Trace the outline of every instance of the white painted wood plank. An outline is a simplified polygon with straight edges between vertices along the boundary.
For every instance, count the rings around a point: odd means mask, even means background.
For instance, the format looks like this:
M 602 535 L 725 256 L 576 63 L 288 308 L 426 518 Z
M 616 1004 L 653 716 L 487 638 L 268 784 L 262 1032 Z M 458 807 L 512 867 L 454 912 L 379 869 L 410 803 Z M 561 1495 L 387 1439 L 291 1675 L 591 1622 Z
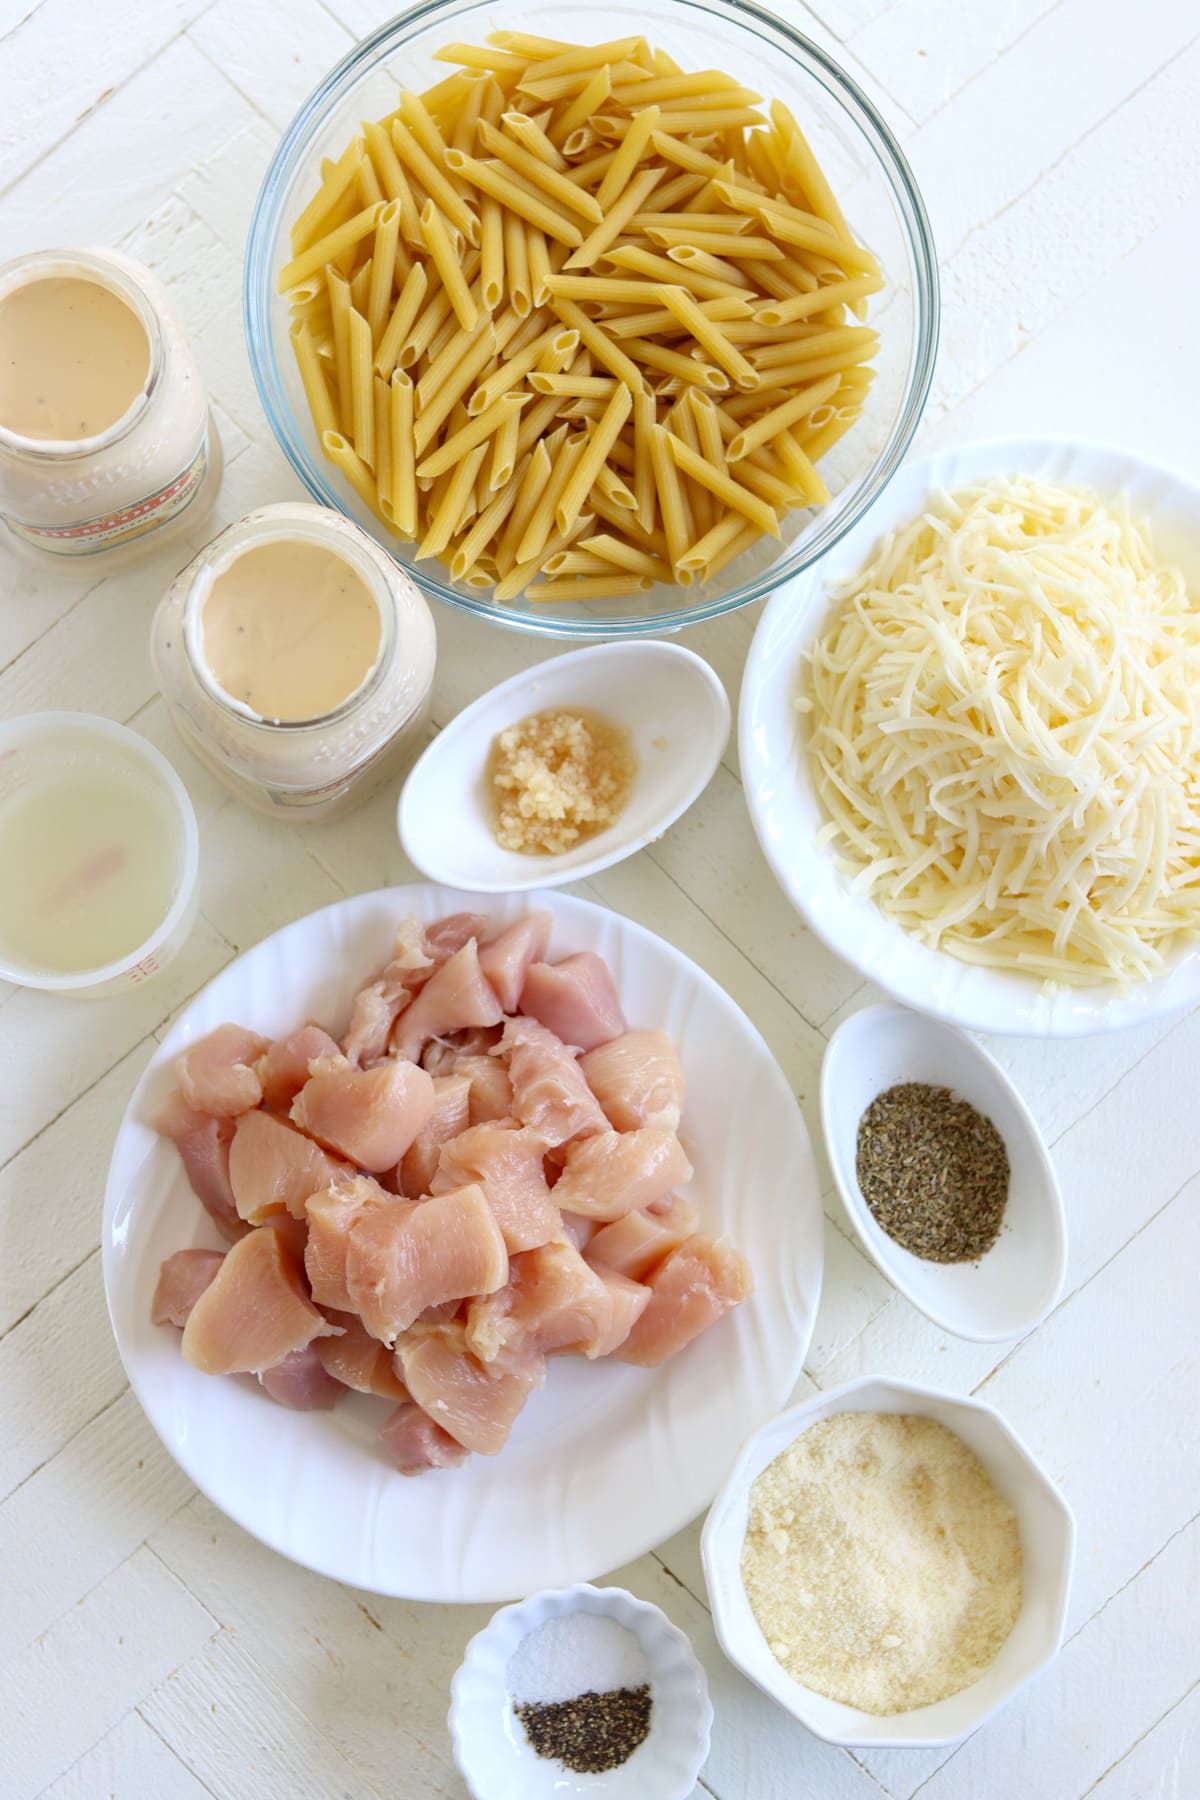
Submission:
M 353 38 L 318 0 L 290 0 L 286 8 L 271 0 L 218 0 L 190 30 L 189 37 L 276 128 L 282 130 L 315 86 L 352 45 Z
M 204 1800 L 210 1793 L 182 1764 L 159 1735 L 133 1710 L 44 1792 L 39 1800 Z
M 353 1590 L 291 1566 L 224 1519 L 208 1502 L 199 1496 L 153 1535 L 153 1548 L 232 1634 L 242 1654 L 285 1694 L 301 1697 L 314 1731 L 336 1749 L 369 1788 L 387 1792 L 397 1770 L 407 1769 L 412 1791 L 439 1800 L 460 1800 L 462 1785 L 454 1771 L 444 1724 L 450 1679 L 472 1634 L 485 1623 L 492 1609 L 477 1606 L 445 1608 L 389 1600 Z M 218 1793 L 225 1791 L 212 1769 L 185 1749 L 186 1759 Z M 173 1743 L 179 1743 L 178 1726 L 154 1706 L 148 1714 Z
M 943 246 L 943 328 L 934 404 L 939 410 L 956 404 L 1034 336 L 1200 191 L 1200 144 L 1192 127 L 1194 94 L 1200 77 L 1200 46 L 1192 45 L 1088 134 L 1031 188 L 992 220 L 977 227 L 947 262 L 948 246 Z
M 239 950 L 248 948 L 289 919 L 297 918 L 344 897 L 344 891 L 308 852 L 304 828 L 256 815 L 230 798 L 205 822 L 204 835 L 221 846 L 221 854 L 201 859 L 200 907 L 225 938 Z
M 108 1321 L 103 1292 L 98 1251 L 48 1295 L 35 1310 L 0 1341 L 0 1391 L 4 1396 L 5 1429 L 0 1436 L 0 1498 L 7 1495 L 58 1451 L 125 1389 L 125 1378 Z
M 1200 1791 L 1200 1687 L 1199 1683 L 1102 1776 L 1098 1783 L 1088 1791 L 1088 1800 L 1185 1800 Z
M 685 891 L 702 895 L 704 908 L 719 928 L 737 943 L 793 1007 L 812 1025 L 828 1015 L 861 985 L 861 976 L 833 956 L 810 932 L 779 889 L 769 871 L 748 818 L 741 785 L 722 768 L 699 800 L 648 853 Z
M 1197 1513 L 1197 1494 L 1190 1478 L 1200 1459 L 1200 1316 L 1195 1303 L 1195 1272 L 1200 1245 L 1200 1177 L 1141 1231 L 1126 1250 L 1074 1296 L 977 1391 L 1012 1419 L 1068 1495 L 1076 1513 L 1080 1544 L 1067 1629 L 1087 1619 Z M 1186 1638 L 1192 1610 L 1182 1597 L 1166 1617 Z M 1130 1350 L 1143 1346 L 1153 1353 L 1153 1370 Z M 1054 1371 L 1071 1370 L 1070 1380 L 1054 1380 Z
M 7 100 L 0 123 L 0 188 L 8 185 L 36 158 L 48 150 L 128 78 L 149 61 L 201 11 L 207 0 L 124 0 L 119 29 L 81 33 L 75 0 L 46 0 L 5 41 L 3 51 Z
M 20 1701 L 21 1730 L 0 1732 L 0 1789 L 8 1800 L 27 1800 L 60 1775 L 131 1709 L 135 1702 L 182 1661 L 196 1654 L 216 1629 L 211 1618 L 149 1550 L 142 1548 L 45 1634 L 0 1661 L 0 1690 Z
M 824 1237 L 823 1297 L 804 1367 L 819 1382 L 823 1382 L 827 1368 L 848 1351 L 850 1345 L 895 1298 L 895 1290 L 862 1252 L 851 1236 L 852 1228 L 840 1202 L 827 1202 L 827 1221 Z M 830 1208 L 836 1208 L 835 1219 L 830 1221 Z
M 0 590 L 4 602 L 0 609 L 0 671 L 18 656 L 38 637 L 79 602 L 88 590 L 88 584 L 64 581 L 51 574 L 28 566 L 6 547 L 0 547 Z
M 127 1390 L 0 1505 L 0 1564 L 5 1570 L 4 1617 L 5 1641 L 22 1646 L 79 1601 L 128 1557 L 195 1492 L 154 1434 L 131 1391 Z M 53 1546 L 53 1554 L 29 1555 L 30 1545 Z
M 118 1119 L 155 1045 L 148 1038 L 136 1047 L 0 1171 L 0 1336 L 96 1249 L 100 1233 L 100 1209 L 110 1150 Z
M 0 1033 L 0 1163 L 20 1149 L 135 1045 L 178 1003 L 205 982 L 229 959 L 229 948 L 201 918 L 175 961 L 153 979 L 103 1002 L 67 999 L 21 989 L 5 1004 L 4 1029 Z
M 396 1781 L 408 1779 L 393 1767 L 383 1787 L 365 1781 L 322 1733 L 317 1719 L 322 1709 L 320 1687 L 293 1700 L 264 1674 L 261 1663 L 243 1648 L 237 1633 L 223 1630 L 200 1654 L 184 1664 L 141 1703 L 140 1712 L 217 1800 L 304 1800 L 380 1800 L 396 1791 Z
M 941 260 L 950 259 L 974 231 L 1025 192 L 1088 134 L 1097 128 L 1141 86 L 1171 62 L 1195 34 L 1196 18 L 1173 0 L 1145 0 L 1138 13 L 1138 31 L 1127 31 L 1128 14 L 1117 0 L 1062 0 L 905 143 L 931 215 Z M 1126 138 L 1126 154 L 1134 166 L 1152 167 L 1152 145 Z M 1104 207 L 1094 203 L 1085 222 L 1100 231 L 1111 223 L 1112 195 Z M 993 301 L 987 310 L 990 318 L 1004 318 L 1008 308 Z M 1045 270 L 1040 270 L 1036 288 L 1045 285 Z M 1093 202 L 1105 189 L 1093 185 Z
M 990 66 L 1056 4 L 1059 0 L 1010 0 L 1003 6 L 988 4 L 963 6 L 956 0 L 901 0 L 850 36 L 849 47 L 916 122 L 923 122 L 955 97 L 971 79 Z
M 992 1794 L 998 1774 L 1007 1793 L 1025 1800 L 1076 1800 L 1173 1703 L 1189 1690 L 1195 1678 L 1195 1635 L 1165 1631 L 1164 1624 L 1195 1591 L 1200 1574 L 1200 1524 L 1194 1523 L 1168 1544 L 1066 1647 L 1035 1685 L 959 1749 L 922 1791 L 922 1800 L 956 1800 Z M 1185 1800 L 1194 1790 L 1185 1784 L 1171 1800 Z
M 184 743 L 175 729 L 162 696 L 158 694 L 127 722 L 158 749 L 172 764 L 183 781 L 199 820 L 205 820 L 228 799 L 228 791 Z
M 249 112 L 245 102 L 186 37 L 171 43 L 151 65 L 141 70 L 0 197 L 0 224 L 7 258 L 52 241 L 87 244 L 100 236 L 111 244 L 144 219 L 165 198 L 182 172 L 202 166 L 221 138 L 223 119 L 231 133 Z M 75 33 L 92 48 L 100 35 L 94 13 L 79 20 Z
M 180 196 L 240 263 L 254 206 L 261 182 L 279 141 L 275 129 L 247 105 L 245 121 L 229 136 L 221 141 L 202 165 L 184 174 L 178 188 Z

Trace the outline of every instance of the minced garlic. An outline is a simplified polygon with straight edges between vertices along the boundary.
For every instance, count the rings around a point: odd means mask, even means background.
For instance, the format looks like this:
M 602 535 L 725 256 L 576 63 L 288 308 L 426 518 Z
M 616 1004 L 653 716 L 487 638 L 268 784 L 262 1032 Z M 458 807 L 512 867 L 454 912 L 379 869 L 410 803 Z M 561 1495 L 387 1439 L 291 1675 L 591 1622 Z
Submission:
M 494 808 L 494 832 L 500 847 L 525 854 L 559 854 L 614 823 L 627 801 L 636 766 L 628 731 L 597 713 L 556 708 L 528 716 L 496 735 L 489 759 L 489 782 Z
M 974 1454 L 954 1433 L 932 1419 L 917 1416 L 848 1412 L 832 1416 L 807 1430 L 755 1479 L 740 1567 L 749 1602 L 773 1654 L 794 1680 L 826 1697 L 881 1716 L 936 1703 L 973 1683 L 993 1661 L 1013 1628 L 1022 1600 L 1022 1560 L 1016 1517 Z

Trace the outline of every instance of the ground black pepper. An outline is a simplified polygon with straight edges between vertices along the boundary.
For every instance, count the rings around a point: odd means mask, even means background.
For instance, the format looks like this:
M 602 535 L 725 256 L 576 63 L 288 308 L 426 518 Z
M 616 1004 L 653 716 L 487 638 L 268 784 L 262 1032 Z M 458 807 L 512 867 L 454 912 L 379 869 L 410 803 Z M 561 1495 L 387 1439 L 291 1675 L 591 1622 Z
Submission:
M 525 1703 L 514 1709 L 536 1754 L 544 1758 L 557 1760 L 574 1773 L 598 1773 L 621 1766 L 646 1738 L 650 1727 L 651 1697 L 648 1683 L 634 1688 L 621 1688 L 599 1693 L 590 1690 L 572 1699 L 554 1703 Z
M 864 1199 L 881 1228 L 906 1250 L 927 1260 L 944 1263 L 976 1261 L 992 1248 L 999 1232 L 1008 1195 L 1009 1162 L 1004 1142 L 992 1121 L 946 1087 L 904 1082 L 881 1093 L 864 1112 L 858 1127 L 856 1173 Z

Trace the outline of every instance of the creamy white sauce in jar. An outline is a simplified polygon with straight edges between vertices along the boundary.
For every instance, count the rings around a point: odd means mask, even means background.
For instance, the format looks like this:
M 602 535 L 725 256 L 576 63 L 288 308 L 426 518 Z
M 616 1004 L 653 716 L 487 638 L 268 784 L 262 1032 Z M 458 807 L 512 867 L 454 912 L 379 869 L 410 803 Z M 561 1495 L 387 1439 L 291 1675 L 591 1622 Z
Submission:
M 165 289 L 150 270 L 110 250 L 38 252 L 0 268 L 0 532 L 18 551 L 57 572 L 87 577 L 120 566 L 201 520 L 220 486 L 221 454 L 198 368 Z
M 157 610 L 150 639 L 153 663 L 176 727 L 190 747 L 237 796 L 260 812 L 319 820 L 359 804 L 413 760 L 425 738 L 436 659 L 436 634 L 429 607 L 410 577 L 350 520 L 325 508 L 290 502 L 258 509 L 222 532 L 181 572 Z

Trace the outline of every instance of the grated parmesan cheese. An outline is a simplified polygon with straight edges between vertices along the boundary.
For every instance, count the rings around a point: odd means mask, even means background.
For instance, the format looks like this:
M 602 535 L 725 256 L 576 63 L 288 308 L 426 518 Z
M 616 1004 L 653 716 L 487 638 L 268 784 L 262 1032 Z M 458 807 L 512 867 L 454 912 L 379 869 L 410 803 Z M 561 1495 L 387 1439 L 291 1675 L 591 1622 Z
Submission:
M 1015 1624 L 1022 1601 L 1022 1558 L 1015 1516 L 970 1448 L 942 1424 L 921 1416 L 846 1412 L 812 1426 L 758 1476 L 752 1486 L 741 1567 L 747 1597 L 772 1653 L 794 1680 L 827 1697 L 877 1716 L 937 1703 L 974 1682 L 996 1657 Z
M 827 819 L 819 834 L 860 891 L 920 940 L 970 962 L 1022 971 L 1054 984 L 1130 983 L 1153 975 L 1200 930 L 1200 626 L 1180 571 L 1157 564 L 1147 532 L 1132 521 L 1124 501 L 1110 508 L 1088 494 L 1019 476 L 933 496 L 925 514 L 885 537 L 868 566 L 837 590 L 834 614 L 807 657 L 801 697 L 811 770 Z

